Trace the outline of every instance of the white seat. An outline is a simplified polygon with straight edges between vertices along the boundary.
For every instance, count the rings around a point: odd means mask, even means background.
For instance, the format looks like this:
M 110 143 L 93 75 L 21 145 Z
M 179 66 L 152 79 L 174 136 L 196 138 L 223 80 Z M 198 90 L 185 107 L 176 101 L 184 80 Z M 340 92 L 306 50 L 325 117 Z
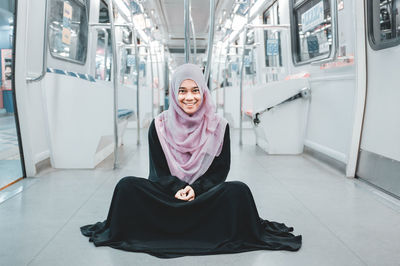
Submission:
M 302 97 L 298 97 L 291 101 L 286 101 L 290 98 L 299 94 L 305 88 L 309 88 L 309 84 L 307 79 L 296 79 L 270 83 L 263 85 L 257 86 L 253 93 L 253 119 L 258 118 L 259 122 L 254 124 L 257 145 L 270 154 L 299 154 L 303 152 L 305 131 L 306 127 L 309 103 L 309 99 Z

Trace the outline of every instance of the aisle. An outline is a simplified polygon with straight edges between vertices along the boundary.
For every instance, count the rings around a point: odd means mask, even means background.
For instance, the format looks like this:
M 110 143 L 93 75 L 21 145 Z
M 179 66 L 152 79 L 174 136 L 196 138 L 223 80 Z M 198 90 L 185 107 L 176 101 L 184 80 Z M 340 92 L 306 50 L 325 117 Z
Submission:
M 287 223 L 295 228 L 295 233 L 303 235 L 303 246 L 299 252 L 275 251 L 258 251 L 229 255 L 218 255 L 180 258 L 174 259 L 160 259 L 146 254 L 126 252 L 106 247 L 95 248 L 79 231 L 79 226 L 101 220 L 106 217 L 112 193 L 115 185 L 121 177 L 128 175 L 147 176 L 148 168 L 147 139 L 139 148 L 135 144 L 135 130 L 127 130 L 121 158 L 121 168 L 115 171 L 111 170 L 112 162 L 111 157 L 99 165 L 96 170 L 46 170 L 37 177 L 35 182 L 10 199 L 0 204 L 0 230 L 1 234 L 0 249 L 0 265 L 172 265 L 232 265 L 361 265 L 397 265 L 400 260 L 400 203 L 363 183 L 357 180 L 345 178 L 341 172 L 317 160 L 309 155 L 293 156 L 268 156 L 253 144 L 253 134 L 250 130 L 245 132 L 246 141 L 242 148 L 238 146 L 238 130 L 232 130 L 232 166 L 228 180 L 240 180 L 247 183 L 252 191 L 260 214 L 264 218 Z

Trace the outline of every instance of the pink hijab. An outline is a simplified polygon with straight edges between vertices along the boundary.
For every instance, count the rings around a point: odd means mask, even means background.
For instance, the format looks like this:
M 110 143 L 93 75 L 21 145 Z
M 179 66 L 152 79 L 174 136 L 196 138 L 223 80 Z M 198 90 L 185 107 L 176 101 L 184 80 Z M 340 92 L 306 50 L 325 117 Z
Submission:
M 172 79 L 170 84 L 169 109 L 158 115 L 155 119 L 155 123 L 156 131 L 166 158 L 171 174 L 188 183 L 191 184 L 207 171 L 215 157 L 219 155 L 222 149 L 225 130 L 227 124 L 226 120 L 215 113 L 215 107 L 213 103 L 201 69 L 197 66 L 193 64 L 183 64 L 177 68 L 173 74 Z M 182 82 L 187 79 L 191 79 L 196 83 L 200 90 L 202 102 L 198 110 L 193 115 L 189 115 L 182 110 L 178 102 L 178 90 Z

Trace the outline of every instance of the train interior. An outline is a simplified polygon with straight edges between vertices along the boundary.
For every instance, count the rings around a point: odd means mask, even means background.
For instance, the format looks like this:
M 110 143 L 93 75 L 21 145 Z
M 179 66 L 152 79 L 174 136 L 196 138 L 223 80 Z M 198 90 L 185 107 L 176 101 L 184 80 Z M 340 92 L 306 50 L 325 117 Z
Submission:
M 398 67 L 400 59 L 400 0 L 164 0 L 34 0 L 3 0 L 0 4 L 0 265 L 187 265 L 400 265 L 400 106 L 396 102 L 400 97 Z M 149 171 L 147 130 L 154 117 L 169 108 L 169 82 L 174 69 L 184 63 L 196 64 L 203 68 L 217 113 L 228 120 L 231 131 L 231 168 L 227 180 L 245 181 L 252 191 L 260 217 L 292 226 L 304 239 L 299 252 L 277 251 L 255 251 L 243 253 L 160 259 L 144 253 L 127 252 L 107 247 L 96 247 L 80 234 L 79 226 L 106 219 L 115 184 L 124 176 L 148 177 Z

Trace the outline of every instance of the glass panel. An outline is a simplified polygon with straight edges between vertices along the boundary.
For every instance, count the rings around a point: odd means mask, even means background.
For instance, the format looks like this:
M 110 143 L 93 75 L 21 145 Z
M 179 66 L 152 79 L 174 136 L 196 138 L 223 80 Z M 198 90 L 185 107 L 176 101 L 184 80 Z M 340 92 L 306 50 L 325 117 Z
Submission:
M 112 49 L 111 45 L 110 32 L 107 28 L 103 30 L 98 30 L 97 41 L 96 57 L 96 61 L 95 78 L 101 80 L 105 80 L 110 81 L 111 79 Z
M 97 31 L 97 42 L 96 57 L 96 61 L 95 78 L 101 80 L 111 81 L 111 76 L 112 54 L 112 50 L 111 33 L 110 29 L 102 29 L 98 28 Z M 104 1 L 100 1 L 99 18 L 99 23 L 110 23 L 108 13 L 108 8 Z
M 254 76 L 256 73 L 254 55 L 254 47 L 249 48 L 245 49 L 244 63 L 244 67 L 245 75 L 250 75 Z M 255 35 L 253 30 L 248 32 L 246 40 L 246 45 L 254 45 L 255 41 Z
M 295 23 L 294 27 L 296 39 L 295 48 L 296 52 L 295 54 L 297 62 L 309 61 L 316 57 L 320 58 L 328 57 L 331 51 L 332 43 L 332 30 L 331 19 L 330 0 L 309 0 L 311 1 L 306 1 L 294 10 L 294 19 Z
M 56 57 L 82 64 L 84 64 L 86 60 L 88 37 L 88 29 L 86 5 L 80 0 L 53 0 L 50 2 L 49 23 L 49 45 L 51 54 Z
M 372 1 L 372 12 L 369 13 L 372 18 L 373 25 L 370 25 L 370 29 L 372 30 L 372 41 L 379 49 L 389 47 L 395 45 L 400 42 L 400 16 L 399 12 L 400 4 L 400 0 L 378 0 L 376 1 Z M 388 43 L 392 43 L 392 45 L 384 45 Z M 371 6 L 371 1 L 368 5 Z
M 17 179 L 23 177 L 23 173 L 20 155 L 19 145 L 19 141 L 17 133 L 14 103 L 13 99 L 14 95 L 13 81 L 13 50 L 14 48 L 13 39 L 15 15 L 15 6 L 13 1 L 6 1 L 0 5 L 0 73 L 1 77 L 0 84 L 0 190 Z
M 282 67 L 281 43 L 281 32 L 277 31 L 269 30 L 265 30 L 264 33 L 265 57 L 265 67 Z M 278 3 L 277 3 L 264 12 L 263 17 L 263 24 L 280 24 L 279 17 L 279 7 Z M 272 12 L 274 9 L 276 4 L 276 19 L 274 21 L 273 16 Z

